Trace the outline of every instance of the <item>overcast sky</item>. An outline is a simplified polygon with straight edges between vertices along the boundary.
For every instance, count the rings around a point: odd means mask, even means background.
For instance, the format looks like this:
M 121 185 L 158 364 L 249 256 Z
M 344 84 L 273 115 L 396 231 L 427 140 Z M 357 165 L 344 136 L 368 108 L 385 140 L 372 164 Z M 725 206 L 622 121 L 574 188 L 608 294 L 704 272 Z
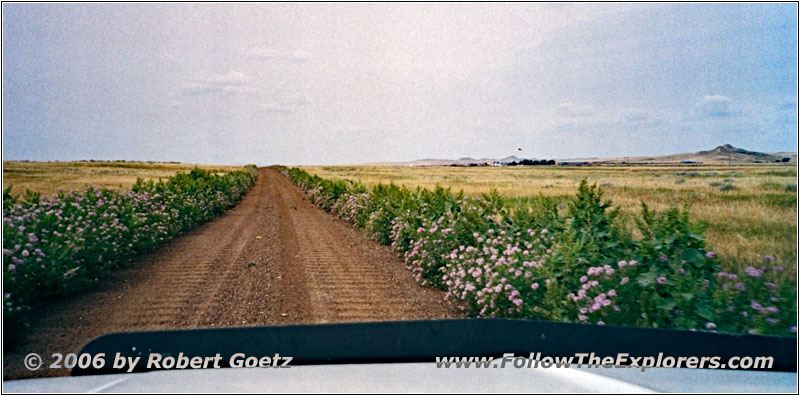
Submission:
M 597 157 L 678 153 L 709 149 L 724 143 L 757 151 L 796 151 L 797 142 L 798 5 L 786 4 L 166 4 L 6 4 L 2 5 L 2 118 L 4 159 L 56 160 L 91 159 L 168 160 L 187 162 L 245 164 L 335 164 L 439 158 L 520 156 L 542 158 Z

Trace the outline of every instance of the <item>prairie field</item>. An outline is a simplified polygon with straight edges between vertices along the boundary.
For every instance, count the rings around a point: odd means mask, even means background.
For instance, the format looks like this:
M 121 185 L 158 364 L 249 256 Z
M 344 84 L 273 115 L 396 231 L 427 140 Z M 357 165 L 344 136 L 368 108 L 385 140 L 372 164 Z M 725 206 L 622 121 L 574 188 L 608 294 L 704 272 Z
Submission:
M 101 188 L 121 189 L 131 187 L 138 178 L 149 180 L 165 179 L 175 175 L 178 171 L 188 171 L 195 167 L 214 172 L 226 172 L 242 168 L 233 166 L 196 165 L 192 164 L 144 162 L 109 162 L 95 161 L 65 162 L 43 162 L 9 161 L 3 163 L 3 188 L 12 187 L 11 194 L 17 197 L 28 190 L 47 195 L 55 193 L 59 190 L 68 191 L 80 190 L 90 186 Z
M 135 257 L 153 250 L 182 233 L 219 217 L 236 205 L 252 186 L 256 176 L 256 167 L 251 166 L 228 172 L 194 168 L 187 172 L 174 172 L 165 180 L 136 182 L 128 189 L 90 187 L 51 195 L 46 200 L 35 194 L 24 193 L 21 197 L 3 193 L 3 308 L 6 334 L 12 334 L 10 340 L 19 337 L 34 307 L 56 298 L 74 295 L 89 289 L 112 271 L 129 265 Z M 96 178 L 88 177 L 84 181 L 95 184 Z M 57 178 L 49 182 L 58 185 Z
M 727 267 L 740 269 L 749 265 L 763 262 L 763 256 L 770 255 L 790 271 L 786 274 L 793 276 L 796 270 L 797 250 L 796 234 L 797 230 L 797 165 L 754 165 L 710 166 L 680 166 L 504 167 L 408 167 L 386 166 L 344 166 L 304 167 L 308 172 L 324 178 L 353 180 L 369 185 L 393 183 L 410 187 L 432 188 L 441 186 L 470 195 L 478 195 L 495 190 L 511 204 L 521 202 L 530 197 L 542 196 L 565 200 L 575 194 L 580 180 L 584 179 L 601 187 L 606 197 L 628 217 L 639 214 L 642 201 L 652 209 L 661 211 L 673 206 L 688 204 L 692 219 L 703 223 L 708 243 L 719 253 Z

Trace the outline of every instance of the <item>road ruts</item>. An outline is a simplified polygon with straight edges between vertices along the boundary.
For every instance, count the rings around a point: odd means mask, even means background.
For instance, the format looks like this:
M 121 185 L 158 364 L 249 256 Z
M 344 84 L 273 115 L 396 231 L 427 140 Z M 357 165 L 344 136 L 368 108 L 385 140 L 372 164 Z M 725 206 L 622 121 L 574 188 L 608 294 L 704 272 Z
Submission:
M 47 359 L 51 354 L 76 352 L 91 339 L 110 332 L 146 330 L 390 320 L 457 317 L 457 311 L 445 304 L 441 292 L 418 287 L 395 254 L 365 237 L 363 233 L 311 204 L 305 195 L 274 168 L 261 168 L 254 186 L 236 207 L 217 219 L 175 238 L 154 252 L 142 256 L 126 267 L 113 273 L 92 290 L 78 296 L 38 306 L 25 338 L 4 353 L 4 379 L 65 375 L 67 371 L 44 368 L 34 372 L 27 371 L 22 364 L 25 355 L 34 351 Z
M 295 262 L 295 267 L 304 273 L 308 292 L 312 318 L 316 322 L 369 321 L 379 318 L 383 320 L 400 320 L 427 317 L 444 317 L 452 313 L 444 306 L 442 294 L 415 286 L 409 273 L 403 270 L 403 265 L 388 248 L 366 240 L 362 232 L 353 229 L 349 224 L 317 208 L 296 188 L 281 176 L 276 176 L 275 185 L 287 185 L 278 189 L 280 202 L 286 207 L 291 207 L 285 217 L 281 217 L 281 229 L 296 240 L 296 244 L 287 247 L 290 253 L 289 259 Z

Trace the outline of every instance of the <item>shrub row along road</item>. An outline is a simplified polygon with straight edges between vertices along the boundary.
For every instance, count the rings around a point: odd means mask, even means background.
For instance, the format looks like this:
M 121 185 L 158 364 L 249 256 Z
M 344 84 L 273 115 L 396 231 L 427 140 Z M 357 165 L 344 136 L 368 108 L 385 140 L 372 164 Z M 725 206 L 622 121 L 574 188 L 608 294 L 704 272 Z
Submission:
M 40 353 L 48 363 L 50 354 L 76 352 L 92 338 L 111 332 L 149 330 L 417 319 L 455 317 L 459 314 L 444 303 L 442 293 L 417 286 L 410 272 L 404 270 L 402 261 L 387 247 L 371 241 L 360 231 L 314 206 L 301 191 L 274 169 L 260 169 L 255 185 L 239 204 L 220 218 L 178 237 L 153 253 L 145 255 L 101 281 L 94 290 L 76 297 L 45 304 L 31 321 L 27 336 L 4 353 L 4 379 L 69 374 L 66 370 L 40 369 L 33 373 L 23 367 L 24 355 L 33 352 Z

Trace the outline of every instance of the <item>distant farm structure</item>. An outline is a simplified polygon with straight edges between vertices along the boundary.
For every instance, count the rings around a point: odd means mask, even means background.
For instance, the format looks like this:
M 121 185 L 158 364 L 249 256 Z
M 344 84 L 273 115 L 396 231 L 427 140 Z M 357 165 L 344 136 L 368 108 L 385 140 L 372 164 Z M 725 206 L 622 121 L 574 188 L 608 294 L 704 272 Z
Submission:
M 563 159 L 533 159 L 521 158 L 513 155 L 502 158 L 483 157 L 479 158 L 465 157 L 454 159 L 445 159 L 429 158 L 406 162 L 374 163 L 369 165 L 382 165 L 420 167 L 442 166 L 463 167 L 485 167 L 530 166 L 569 166 L 573 167 L 602 166 L 634 166 L 666 165 L 699 166 L 743 164 L 765 163 L 797 163 L 797 154 L 793 152 L 787 152 L 765 153 L 745 150 L 726 144 L 713 149 L 705 151 L 657 156 L 628 156 L 612 158 L 590 157 L 570 157 Z
M 539 160 L 535 159 L 518 159 L 515 157 L 511 157 L 514 159 L 508 159 L 488 161 L 483 160 L 473 161 L 458 160 L 461 162 L 455 162 L 448 165 L 452 167 L 482 167 L 491 166 L 495 167 L 518 166 L 533 166 L 556 165 L 556 160 L 547 160 L 543 159 Z
M 548 160 L 540 159 L 542 160 L 528 159 L 523 159 L 516 161 L 494 161 L 491 166 L 533 166 L 552 165 L 556 165 L 555 160 Z

